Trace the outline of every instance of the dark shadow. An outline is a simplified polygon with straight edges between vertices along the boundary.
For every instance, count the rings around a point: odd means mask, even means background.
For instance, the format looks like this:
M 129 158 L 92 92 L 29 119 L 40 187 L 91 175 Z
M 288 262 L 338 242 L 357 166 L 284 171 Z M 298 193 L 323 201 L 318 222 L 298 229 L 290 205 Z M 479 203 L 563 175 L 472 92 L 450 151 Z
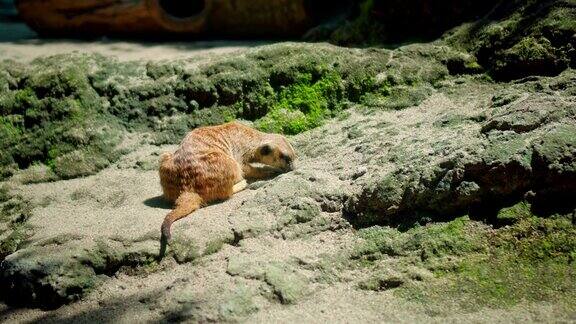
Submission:
M 155 300 L 159 300 L 165 292 L 165 289 L 157 289 L 150 292 L 144 293 L 136 293 L 131 295 L 118 297 L 113 299 L 107 300 L 100 303 L 99 307 L 88 310 L 82 311 L 76 314 L 67 314 L 64 312 L 58 312 L 58 310 L 49 312 L 33 321 L 36 323 L 100 323 L 104 322 L 111 323 L 119 321 L 129 309 L 139 309 L 146 306 L 143 304 L 151 303 Z
M 311 20 L 320 24 L 327 23 L 334 19 L 341 17 L 345 18 L 357 12 L 357 7 L 354 0 L 341 0 L 337 1 L 331 0 L 305 0 L 303 5 L 307 14 L 310 16 Z
M 14 18 L 4 17 L 0 17 L 0 43 L 11 42 L 15 42 L 32 39 L 38 37 L 36 33 L 28 27 L 22 22 Z
M 498 215 L 501 209 L 513 206 L 523 201 L 530 203 L 531 207 L 530 211 L 533 215 L 541 218 L 545 218 L 557 215 L 565 215 L 571 217 L 572 222 L 576 225 L 576 207 L 574 195 L 564 195 L 556 192 L 552 195 L 536 195 L 537 198 L 527 198 L 523 193 L 517 193 L 502 197 L 496 196 L 489 196 L 483 197 L 481 203 L 476 203 L 448 212 L 442 212 L 418 209 L 408 211 L 391 216 L 382 216 L 380 211 L 375 210 L 363 211 L 361 215 L 355 212 L 347 210 L 343 210 L 343 217 L 356 229 L 360 229 L 376 225 L 393 227 L 402 232 L 407 231 L 415 227 L 438 222 L 448 222 L 467 214 L 471 220 L 482 222 L 497 228 L 514 224 L 515 220 L 504 219 L 500 219 Z
M 205 1 L 202 0 L 188 1 L 162 0 L 158 1 L 160 7 L 170 16 L 182 19 L 189 18 L 200 14 L 204 10 L 206 6 Z
M 114 323 L 125 319 L 128 313 L 148 313 L 153 317 L 149 319 L 155 323 L 176 322 L 193 319 L 199 308 L 198 303 L 192 300 L 163 307 L 162 298 L 178 281 L 168 283 L 164 286 L 139 289 L 135 291 L 126 293 L 119 292 L 106 298 L 101 298 L 97 303 L 87 303 L 82 306 L 89 306 L 88 310 L 69 306 L 74 303 L 82 303 L 82 299 L 78 301 L 66 298 L 59 300 L 58 304 L 46 305 L 32 301 L 17 303 L 12 299 L 19 296 L 9 295 L 1 296 L 0 303 L 4 303 L 0 306 L 0 322 L 8 322 L 15 319 L 26 319 L 26 313 L 28 309 L 42 309 L 43 313 L 28 322 L 39 323 Z M 29 287 L 35 292 L 41 292 L 44 287 L 39 285 L 35 287 Z M 100 293 L 97 288 L 83 296 Z M 165 267 L 163 271 L 169 272 L 170 268 Z M 1 295 L 7 290 L 1 289 L 0 294 Z M 58 265 L 45 265 L 52 268 Z M 145 276 L 142 280 L 148 280 Z M 68 290 L 65 294 L 71 294 Z M 49 302 L 51 300 L 43 300 Z
M 536 196 L 531 201 L 531 211 L 536 215 L 543 217 L 548 217 L 556 215 L 572 215 L 573 222 L 576 217 L 576 198 L 573 192 L 568 189 L 563 192 L 559 192 L 545 193 L 547 192 L 536 193 Z
M 188 321 L 197 322 L 209 322 L 209 320 L 200 321 L 196 318 L 195 314 L 197 311 L 198 307 L 200 307 L 198 302 L 191 301 L 182 304 L 178 306 L 178 308 L 170 310 L 164 313 L 163 319 L 150 323 L 171 323 L 190 322 Z
M 78 303 L 85 297 L 98 292 L 101 280 L 107 280 L 114 277 L 118 273 L 125 273 L 123 268 L 140 267 L 137 263 L 132 264 L 130 260 L 118 263 L 108 264 L 104 267 L 109 269 L 92 268 L 100 278 L 93 288 L 84 286 L 80 283 L 73 287 L 67 287 L 65 292 L 49 284 L 44 284 L 41 279 L 43 276 L 50 275 L 50 270 L 34 269 L 30 273 L 5 275 L 11 272 L 10 265 L 2 264 L 0 270 L 0 322 L 21 317 L 20 313 L 25 313 L 27 309 L 39 309 L 45 312 L 42 317 L 34 320 L 34 322 L 45 323 L 75 323 L 112 322 L 125 315 L 127 310 L 144 307 L 146 311 L 150 305 L 155 306 L 155 302 L 165 293 L 169 286 L 156 289 L 152 287 L 148 290 L 139 290 L 131 295 L 123 296 L 119 293 L 117 298 L 110 298 L 99 300 L 99 308 L 83 311 L 77 314 L 69 315 L 68 309 L 62 309 L 73 303 Z M 27 260 L 35 260 L 37 255 L 45 251 L 27 250 L 19 253 L 14 259 Z M 62 266 L 59 262 L 44 258 L 42 262 L 45 269 L 57 269 Z M 170 271 L 170 261 L 159 269 L 159 271 Z M 83 264 L 79 267 L 91 268 L 91 266 Z M 39 278 L 27 278 L 27 276 L 36 276 Z M 83 280 L 92 281 L 88 278 Z M 54 273 L 57 276 L 63 275 Z
M 0 310 L 0 322 L 4 322 L 2 323 L 8 322 L 9 317 L 18 312 L 18 310 L 17 309 L 4 304 L 3 307 L 4 308 Z
M 308 31 L 330 25 L 331 32 L 315 40 L 322 41 L 330 41 L 329 34 L 339 28 L 355 23 L 360 17 L 362 28 L 371 28 L 380 36 L 379 47 L 393 49 L 407 44 L 430 41 L 439 37 L 447 31 L 465 22 L 472 22 L 469 33 L 473 37 L 477 31 L 489 23 L 503 19 L 515 13 L 519 6 L 517 2 L 496 0 L 480 1 L 465 0 L 461 1 L 430 1 L 373 0 L 373 6 L 368 12 L 363 14 L 359 1 L 353 0 L 304 0 L 304 8 L 312 22 Z M 198 50 L 231 46 L 254 47 L 288 40 L 305 41 L 300 37 L 268 37 L 264 36 L 242 37 L 228 36 L 224 39 L 210 34 L 192 36 L 172 34 L 153 35 L 148 33 L 118 34 L 113 35 L 97 34 L 90 35 L 84 32 L 76 34 L 69 30 L 60 35 L 43 35 L 49 38 L 41 38 L 14 15 L 0 15 L 0 42 L 8 42 L 18 44 L 40 45 L 57 44 L 61 42 L 72 43 L 80 48 L 87 43 L 102 43 L 109 46 L 119 43 L 133 42 L 145 47 L 164 46 L 182 50 Z M 520 29 L 527 29 L 550 11 L 558 2 L 550 0 L 532 2 L 527 6 L 519 23 Z M 167 10 L 175 15 L 190 16 L 201 10 L 204 1 L 191 1 L 185 4 L 176 1 L 160 0 Z M 486 63 L 489 59 L 489 53 L 478 53 L 480 63 Z M 345 41 L 337 45 L 356 47 L 370 46 Z M 552 39 L 554 35 L 544 35 Z
M 164 199 L 162 196 L 157 196 L 155 197 L 149 198 L 143 201 L 144 204 L 149 207 L 163 209 L 171 209 L 173 208 L 173 204 Z

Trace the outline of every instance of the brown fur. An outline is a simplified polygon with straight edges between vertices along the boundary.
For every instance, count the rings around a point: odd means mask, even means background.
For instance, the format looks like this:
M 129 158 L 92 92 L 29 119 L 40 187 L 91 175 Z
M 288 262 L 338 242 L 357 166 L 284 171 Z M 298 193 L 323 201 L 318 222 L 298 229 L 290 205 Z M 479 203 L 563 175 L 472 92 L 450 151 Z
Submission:
M 281 172 L 285 172 L 293 169 L 296 156 L 292 147 L 282 135 L 263 133 L 236 122 L 232 122 L 223 125 L 198 128 L 188 133 L 178 148 L 173 154 L 165 153 L 161 155 L 159 172 L 164 198 L 175 204 L 175 208 L 166 216 L 162 226 L 162 239 L 167 242 L 170 238 L 170 228 L 173 222 L 188 215 L 208 203 L 215 201 L 228 199 L 236 192 L 246 188 L 246 179 L 261 179 L 270 177 Z M 254 163 L 263 164 L 268 167 L 254 167 Z

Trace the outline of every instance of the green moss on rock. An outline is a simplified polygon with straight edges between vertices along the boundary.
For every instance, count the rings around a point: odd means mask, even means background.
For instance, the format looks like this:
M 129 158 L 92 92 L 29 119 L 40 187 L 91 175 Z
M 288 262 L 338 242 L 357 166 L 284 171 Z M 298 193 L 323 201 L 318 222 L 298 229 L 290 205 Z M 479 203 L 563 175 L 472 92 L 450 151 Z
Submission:
M 390 256 L 400 256 L 417 255 L 425 264 L 433 259 L 442 258 L 448 256 L 459 256 L 483 249 L 483 240 L 478 229 L 466 216 L 447 223 L 439 223 L 413 228 L 403 233 L 393 228 L 376 226 L 361 230 L 359 234 L 363 240 L 361 244 L 355 247 L 351 254 L 352 258 L 372 262 Z
M 6 201 L 10 199 L 11 195 L 10 194 L 10 188 L 6 183 L 5 185 L 4 183 L 0 185 L 0 203 L 6 202 Z
M 468 49 L 477 57 L 480 64 L 488 68 L 489 72 L 498 80 L 507 80 L 521 78 L 531 75 L 556 75 L 570 66 L 574 66 L 574 45 L 572 37 L 576 31 L 576 9 L 565 1 L 548 0 L 539 2 L 527 0 L 522 0 L 511 2 L 501 2 L 485 17 L 471 24 L 466 24 L 447 34 L 445 38 L 450 44 Z
M 119 127 L 103 116 L 105 102 L 92 87 L 89 79 L 90 71 L 100 63 L 101 57 L 77 55 L 59 55 L 35 60 L 28 68 L 21 67 L 21 89 L 13 89 L 0 95 L 0 111 L 2 111 L 0 131 L 3 135 L 0 146 L 4 152 L 2 158 L 2 167 L 6 176 L 12 172 L 5 171 L 15 164 L 21 168 L 25 168 L 36 162 L 41 162 L 53 167 L 56 159 L 79 149 L 98 150 L 97 154 L 111 160 L 116 158 L 111 152 L 120 139 L 116 133 Z M 101 169 L 103 165 L 99 165 L 89 172 L 93 173 Z M 107 134 L 97 134 L 99 128 L 104 128 Z M 83 175 L 86 171 L 77 173 Z
M 423 102 L 427 98 L 431 95 L 432 91 L 429 87 L 421 86 L 410 87 L 404 86 L 397 86 L 388 90 L 388 95 L 384 97 L 384 100 L 382 104 L 383 107 L 388 109 L 399 110 L 409 107 L 417 106 Z
M 575 278 L 576 274 L 576 229 L 568 217 L 556 215 L 550 218 L 540 218 L 530 213 L 530 205 L 523 203 L 501 210 L 499 216 L 515 220 L 512 225 L 495 230 L 485 231 L 489 238 L 484 245 L 484 250 L 459 250 L 465 257 L 460 259 L 456 267 L 446 268 L 436 270 L 437 280 L 423 284 L 411 282 L 398 291 L 399 295 L 412 300 L 421 302 L 431 309 L 454 307 L 472 311 L 487 307 L 509 307 L 524 301 L 545 301 L 566 302 L 576 296 Z
M 33 232 L 32 228 L 27 223 L 32 214 L 33 204 L 20 195 L 11 193 L 10 188 L 6 185 L 0 186 L 0 261 L 9 255 L 15 252 L 27 243 L 28 238 L 32 236 Z
M 362 281 L 358 284 L 358 288 L 365 290 L 382 291 L 400 287 L 406 282 L 406 278 L 402 274 L 397 272 L 389 269 L 387 270 L 380 271 L 369 276 L 369 278 Z
M 201 256 L 201 252 L 200 252 L 196 242 L 190 239 L 173 239 L 170 243 L 170 250 L 169 252 L 174 258 L 178 263 L 187 263 L 193 261 Z
M 4 178 L 35 163 L 47 164 L 59 178 L 69 178 L 93 174 L 117 160 L 121 153 L 117 149 L 127 131 L 155 133 L 154 144 L 178 143 L 188 130 L 200 126 L 218 124 L 238 118 L 256 121 L 256 126 L 264 130 L 294 134 L 316 127 L 368 93 L 384 94 L 391 87 L 398 87 L 386 102 L 401 107 L 420 103 L 429 93 L 427 86 L 448 76 L 447 61 L 464 55 L 445 46 L 410 46 L 396 50 L 394 55 L 387 49 L 355 50 L 320 44 L 293 44 L 289 43 L 262 47 L 235 58 L 228 58 L 190 69 L 183 62 L 157 63 L 120 62 L 96 55 L 65 54 L 37 59 L 27 66 L 1 64 L 0 69 L 5 91 L 0 92 L 0 175 Z
M 576 127 L 571 124 L 558 125 L 545 134 L 534 146 L 533 164 L 535 177 L 537 180 L 537 185 L 535 189 L 536 197 L 534 204 L 537 209 L 545 209 L 564 208 L 568 211 L 573 210 L 573 200 L 576 196 Z
M 300 82 L 289 86 L 281 90 L 278 96 L 278 101 L 270 109 L 269 113 L 263 118 L 256 122 L 256 126 L 264 131 L 291 134 L 296 134 L 321 125 L 323 121 L 331 116 L 340 109 L 340 102 L 343 96 L 343 92 L 341 80 L 339 76 L 335 74 L 331 74 L 324 77 L 315 82 L 311 82 L 312 76 L 302 77 Z
M 282 304 L 293 304 L 306 295 L 308 290 L 305 278 L 301 275 L 277 265 L 268 265 L 265 270 L 264 275 L 264 279 L 272 288 L 273 292 Z
M 503 208 L 497 213 L 496 220 L 497 224 L 502 225 L 510 225 L 518 222 L 524 218 L 531 216 L 530 205 L 525 202 L 521 202 L 509 207 Z
M 556 75 L 568 67 L 569 61 L 564 52 L 553 47 L 548 39 L 544 38 L 525 37 L 511 47 L 500 54 L 493 66 L 493 74 L 500 79 L 514 79 L 531 75 Z
M 24 224 L 20 225 L 13 225 L 11 230 L 8 235 L 2 235 L 0 242 L 0 260 L 2 260 L 9 255 L 15 252 L 24 246 L 27 240 L 33 235 L 30 227 Z
M 51 168 L 43 164 L 39 163 L 36 163 L 25 169 L 19 172 L 16 177 L 20 182 L 24 184 L 35 183 L 47 182 L 57 180 L 58 178 L 54 172 Z
M 80 237 L 68 237 L 61 239 L 47 241 L 40 245 L 32 244 L 24 251 L 19 251 L 8 256 L 0 265 L 0 297 L 7 303 L 11 305 L 25 305 L 52 309 L 79 299 L 99 285 L 102 279 L 123 270 L 127 273 L 133 273 L 142 272 L 142 267 L 154 267 L 156 251 L 151 252 L 150 248 L 140 248 L 133 246 L 126 246 L 119 242 L 99 238 L 94 241 Z

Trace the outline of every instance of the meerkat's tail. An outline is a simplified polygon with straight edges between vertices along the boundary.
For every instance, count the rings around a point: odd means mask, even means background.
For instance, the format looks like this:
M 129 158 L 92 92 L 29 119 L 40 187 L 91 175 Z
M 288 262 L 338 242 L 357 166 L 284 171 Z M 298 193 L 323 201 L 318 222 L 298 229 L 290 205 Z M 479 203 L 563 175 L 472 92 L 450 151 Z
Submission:
M 200 208 L 203 203 L 203 199 L 196 193 L 192 192 L 182 192 L 176 201 L 174 210 L 167 214 L 165 218 L 161 227 L 162 242 L 168 242 L 171 237 L 171 225 L 176 221 L 187 216 L 196 210 Z

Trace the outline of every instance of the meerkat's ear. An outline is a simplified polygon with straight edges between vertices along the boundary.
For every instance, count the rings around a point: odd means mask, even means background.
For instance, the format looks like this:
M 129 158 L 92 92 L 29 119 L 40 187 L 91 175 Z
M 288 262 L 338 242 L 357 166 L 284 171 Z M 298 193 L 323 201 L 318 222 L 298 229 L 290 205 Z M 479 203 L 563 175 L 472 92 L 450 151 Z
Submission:
M 259 147 L 259 151 L 260 155 L 265 156 L 271 154 L 273 149 L 272 148 L 270 144 L 264 144 Z

